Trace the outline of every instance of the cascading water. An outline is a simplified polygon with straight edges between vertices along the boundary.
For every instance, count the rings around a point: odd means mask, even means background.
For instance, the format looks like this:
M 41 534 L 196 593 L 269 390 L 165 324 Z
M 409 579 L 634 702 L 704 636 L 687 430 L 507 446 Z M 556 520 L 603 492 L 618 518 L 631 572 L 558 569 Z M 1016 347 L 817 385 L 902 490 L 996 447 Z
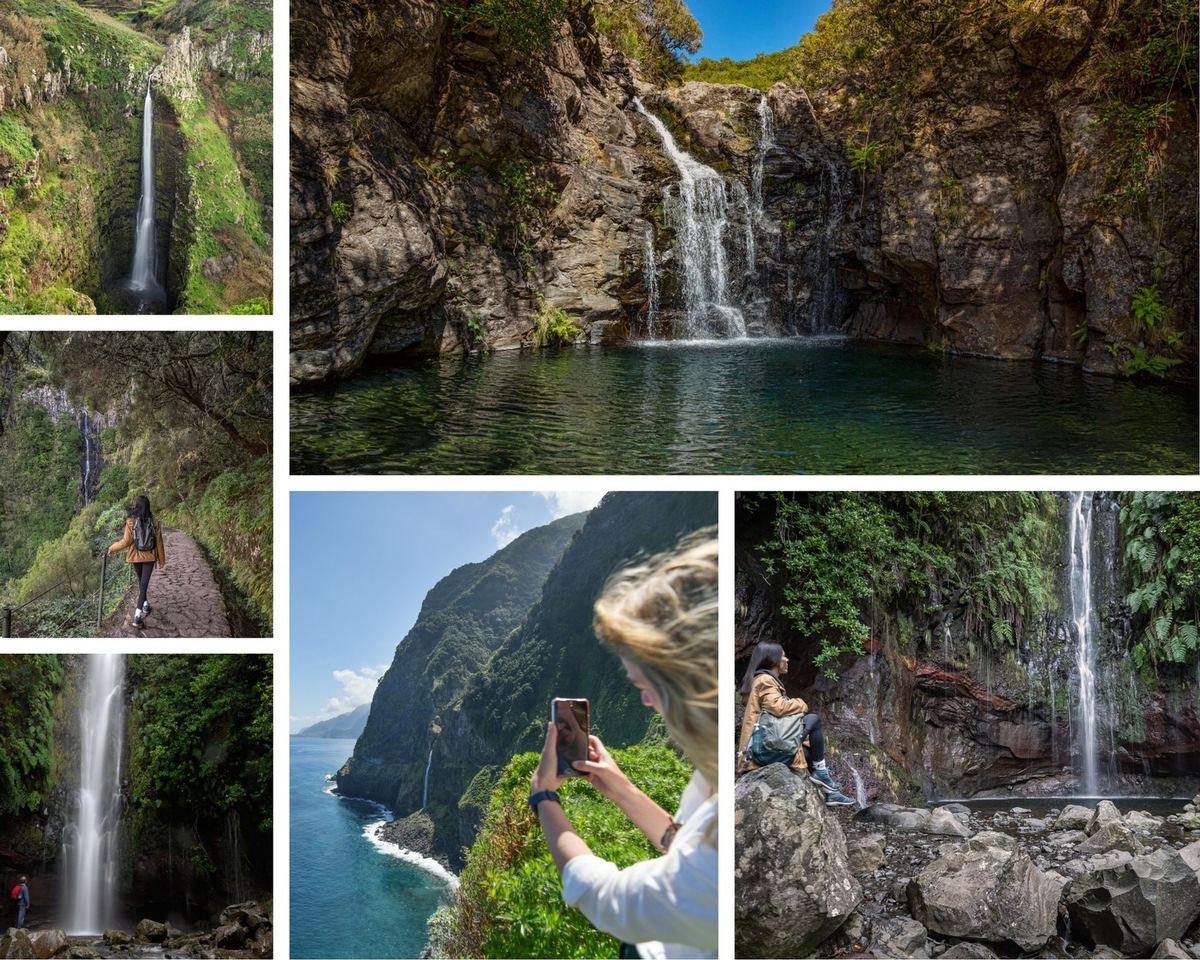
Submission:
M 1078 676 L 1078 740 L 1081 763 L 1081 786 L 1086 796 L 1097 795 L 1096 706 L 1096 658 L 1091 573 L 1093 494 L 1084 492 L 1071 493 L 1070 507 L 1068 571 L 1069 575 L 1070 615 L 1074 625 L 1077 644 L 1076 664 Z
M 427 761 L 427 765 L 424 777 L 424 783 L 422 803 L 422 809 L 427 805 L 429 777 L 431 766 L 433 749 L 431 747 Z
M 73 814 L 65 832 L 66 927 L 73 934 L 99 933 L 115 923 L 121 801 L 120 781 L 124 726 L 124 656 L 120 654 L 98 654 L 89 656 L 80 717 L 80 781 Z
M 83 422 L 82 431 L 85 442 L 84 470 L 83 483 L 83 501 L 85 506 L 88 504 L 91 478 L 91 445 L 87 410 L 85 406 L 83 412 Z
M 644 279 L 647 291 L 647 335 L 651 340 L 657 335 L 656 327 L 659 308 L 659 289 L 654 241 L 654 233 L 652 225 L 647 222 L 646 227 L 644 245 Z
M 156 272 L 157 252 L 155 234 L 155 179 L 153 145 L 153 109 L 150 78 L 147 82 L 142 130 L 141 185 L 135 228 L 134 252 L 129 285 L 130 289 L 151 299 L 161 298 L 164 292 Z
M 632 103 L 656 131 L 666 152 L 680 173 L 677 197 L 669 186 L 664 189 L 664 205 L 669 223 L 676 231 L 678 255 L 682 264 L 681 284 L 686 315 L 683 333 L 687 339 L 718 337 L 746 337 L 746 324 L 741 310 L 729 302 L 727 261 L 724 239 L 728 224 L 729 200 L 724 179 L 714 170 L 680 150 L 662 121 L 646 110 L 636 96 Z

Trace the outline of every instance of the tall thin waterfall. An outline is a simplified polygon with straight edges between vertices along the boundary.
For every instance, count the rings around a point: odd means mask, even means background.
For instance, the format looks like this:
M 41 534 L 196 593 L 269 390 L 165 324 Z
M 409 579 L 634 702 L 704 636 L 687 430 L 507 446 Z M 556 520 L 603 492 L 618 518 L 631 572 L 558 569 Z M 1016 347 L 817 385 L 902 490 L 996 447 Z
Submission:
M 150 81 L 148 77 L 144 107 L 141 164 L 141 191 L 138 205 L 133 262 L 131 272 L 130 289 L 141 292 L 156 292 L 162 288 L 156 276 L 155 207 L 155 194 L 153 148 L 153 109 Z
M 424 783 L 422 805 L 422 809 L 427 805 L 428 791 L 429 777 L 432 760 L 433 747 L 430 748 L 424 779 Z
M 120 654 L 96 654 L 89 656 L 80 716 L 80 781 L 73 816 L 65 832 L 66 927 L 73 934 L 99 933 L 115 923 L 121 801 L 120 787 L 124 721 L 124 656 Z
M 753 195 L 759 215 L 762 216 L 764 169 L 764 160 L 767 153 L 775 145 L 774 138 L 774 118 L 766 94 L 761 97 L 757 111 L 759 118 L 760 131 L 758 153 L 753 171 L 752 180 Z
M 88 503 L 91 477 L 91 449 L 87 409 L 85 407 L 83 411 L 83 426 L 82 431 L 85 442 L 84 472 L 83 481 L 83 500 L 85 507 Z
M 652 339 L 656 336 L 656 327 L 659 308 L 659 286 L 658 281 L 653 226 L 647 222 L 644 243 L 644 259 L 643 270 L 648 299 L 647 304 L 647 336 Z
M 664 188 L 664 205 L 668 220 L 676 231 L 677 249 L 682 265 L 681 281 L 686 315 L 684 333 L 687 339 L 746 336 L 746 326 L 742 311 L 728 301 L 728 268 L 724 239 L 728 224 L 729 200 L 724 179 L 713 169 L 699 162 L 680 149 L 663 123 L 645 109 L 639 98 L 634 97 L 633 105 L 648 121 L 659 136 L 665 151 L 679 171 L 678 196 L 674 195 L 671 187 Z
M 1071 494 L 1069 534 L 1069 588 L 1072 619 L 1077 637 L 1077 670 L 1079 679 L 1078 738 L 1082 769 L 1081 784 L 1086 796 L 1096 796 L 1097 790 L 1096 707 L 1096 676 L 1095 625 L 1093 611 L 1091 560 L 1093 497 L 1092 493 L 1076 492 Z

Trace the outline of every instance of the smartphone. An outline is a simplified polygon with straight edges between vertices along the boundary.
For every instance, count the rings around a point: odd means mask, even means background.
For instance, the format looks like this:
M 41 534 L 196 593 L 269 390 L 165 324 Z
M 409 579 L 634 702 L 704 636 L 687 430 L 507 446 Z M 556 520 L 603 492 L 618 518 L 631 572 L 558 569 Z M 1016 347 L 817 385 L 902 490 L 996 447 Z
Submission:
M 554 698 L 551 704 L 551 720 L 557 728 L 557 742 L 558 772 L 560 776 L 583 776 L 582 772 L 575 769 L 572 765 L 573 761 L 588 760 L 588 742 L 590 731 L 590 702 L 583 698 Z

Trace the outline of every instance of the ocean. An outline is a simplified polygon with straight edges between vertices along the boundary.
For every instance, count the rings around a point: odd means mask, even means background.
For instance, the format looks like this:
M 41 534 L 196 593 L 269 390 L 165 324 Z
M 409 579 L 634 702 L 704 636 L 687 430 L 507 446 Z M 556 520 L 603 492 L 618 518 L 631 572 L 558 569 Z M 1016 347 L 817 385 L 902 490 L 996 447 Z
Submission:
M 374 828 L 392 817 L 385 807 L 368 801 L 341 798 L 331 793 L 334 784 L 329 779 L 353 752 L 354 740 L 292 738 L 290 742 L 290 861 L 290 956 L 298 958 L 418 958 L 427 941 L 426 920 L 447 899 L 456 883 L 454 876 L 432 861 L 373 838 Z

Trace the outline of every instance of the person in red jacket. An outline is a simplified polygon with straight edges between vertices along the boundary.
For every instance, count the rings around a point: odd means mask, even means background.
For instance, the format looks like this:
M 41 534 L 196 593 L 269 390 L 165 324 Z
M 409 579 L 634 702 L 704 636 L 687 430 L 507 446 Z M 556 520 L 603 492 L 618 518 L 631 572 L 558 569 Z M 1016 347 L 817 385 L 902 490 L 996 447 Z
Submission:
M 108 554 L 127 548 L 127 562 L 133 566 L 139 585 L 139 592 L 133 620 L 134 627 L 140 627 L 151 609 L 147 596 L 150 578 L 156 562 L 160 568 L 165 565 L 165 549 L 161 525 L 151 512 L 148 498 L 144 494 L 136 497 L 132 515 L 127 519 L 122 539 L 108 547 Z

